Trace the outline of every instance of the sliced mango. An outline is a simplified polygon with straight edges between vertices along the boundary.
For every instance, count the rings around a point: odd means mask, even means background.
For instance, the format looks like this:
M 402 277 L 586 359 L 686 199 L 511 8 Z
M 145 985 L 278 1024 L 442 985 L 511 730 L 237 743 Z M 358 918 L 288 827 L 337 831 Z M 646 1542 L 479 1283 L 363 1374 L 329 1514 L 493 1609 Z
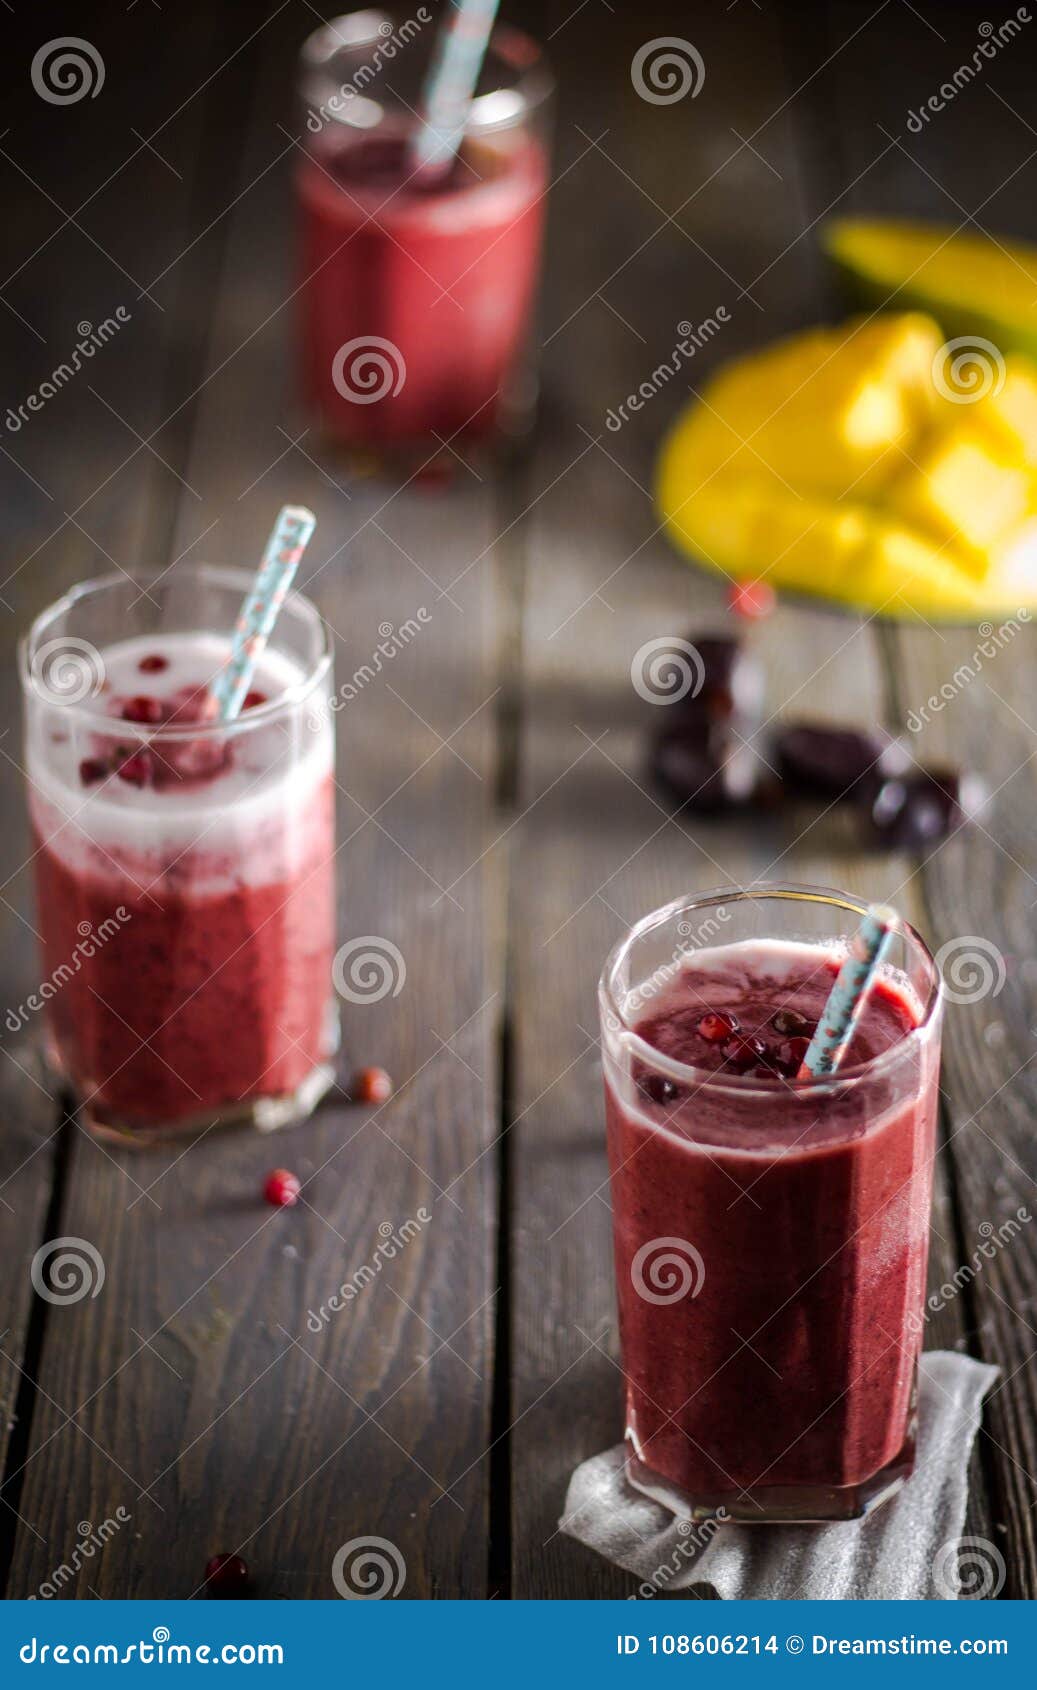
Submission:
M 1037 371 L 1018 356 L 1008 361 L 1003 377 L 973 403 L 947 398 L 938 370 L 942 332 L 932 320 L 909 313 L 812 331 L 734 363 L 709 382 L 673 426 L 660 451 L 656 490 L 664 525 L 679 548 L 732 579 L 768 577 L 774 585 L 816 594 L 878 613 L 958 620 L 1037 603 Z
M 1004 355 L 1016 350 L 1037 359 L 1037 248 L 1020 243 L 997 242 L 981 234 L 907 221 L 853 218 L 832 220 L 822 232 L 822 244 L 843 273 L 856 300 L 898 311 L 914 309 L 932 313 L 948 337 L 977 335 L 992 341 Z
M 1028 516 L 1033 494 L 1033 482 L 1028 470 L 997 456 L 982 437 L 966 432 L 937 434 L 888 490 L 887 508 L 927 534 L 970 556 L 979 575 L 987 574 L 994 551 L 1016 533 Z
M 738 361 L 720 374 L 701 399 L 717 426 L 717 446 L 726 431 L 724 462 L 748 474 L 768 472 L 781 482 L 841 497 L 852 491 L 871 492 L 897 472 L 896 447 L 913 438 L 935 406 L 931 368 L 942 339 L 931 319 L 908 314 L 884 316 L 830 330 L 814 330 Z
M 974 578 L 957 568 L 947 548 L 935 545 L 909 529 L 875 518 L 869 531 L 868 540 L 854 566 L 852 590 L 845 595 L 850 603 L 890 617 L 918 616 L 930 621 L 967 619 L 1002 606 L 1002 596 L 994 583 L 985 583 L 981 588 Z M 1012 601 L 1012 609 L 1019 605 L 1018 595 Z
M 762 481 L 723 472 L 689 499 L 683 496 L 684 480 L 678 465 L 678 455 L 663 456 L 658 483 L 660 505 L 667 513 L 670 536 L 721 572 L 736 579 L 746 575 L 745 558 L 755 559 L 754 572 L 792 589 L 818 592 L 838 597 L 851 562 L 860 554 L 867 536 L 866 513 L 858 507 L 805 498 L 780 487 L 776 489 Z
M 969 423 L 989 437 L 992 444 L 1013 460 L 1037 469 L 1037 373 L 1029 362 L 1016 355 L 1006 360 L 1003 384 L 996 383 L 970 407 Z M 953 426 L 953 419 L 949 419 L 949 426 Z

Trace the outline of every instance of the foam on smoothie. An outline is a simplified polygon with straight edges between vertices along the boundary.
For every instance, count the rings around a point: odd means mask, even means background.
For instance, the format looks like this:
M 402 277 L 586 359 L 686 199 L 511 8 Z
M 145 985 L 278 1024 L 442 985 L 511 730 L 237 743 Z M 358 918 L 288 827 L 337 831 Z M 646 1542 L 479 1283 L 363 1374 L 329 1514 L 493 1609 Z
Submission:
M 189 880 L 191 890 L 209 893 L 237 883 L 259 884 L 295 873 L 310 851 L 312 801 L 331 775 L 334 727 L 329 713 L 313 698 L 280 720 L 266 721 L 258 713 L 254 724 L 233 731 L 230 764 L 208 779 L 138 786 L 113 775 L 95 785 L 84 785 L 79 769 L 99 743 L 123 736 L 130 747 L 145 743 L 136 730 L 126 730 L 114 705 L 110 728 L 97 720 L 108 712 L 107 701 L 144 696 L 166 702 L 185 687 L 207 686 L 226 659 L 230 642 L 209 632 L 136 636 L 103 649 L 104 691 L 78 703 L 40 714 L 38 731 L 27 748 L 32 817 L 45 846 L 74 872 L 111 880 L 123 873 L 139 886 L 178 875 Z M 259 660 L 251 685 L 272 701 L 304 685 L 305 671 L 286 654 L 268 647 Z M 141 672 L 141 659 L 162 656 L 167 666 L 158 672 Z M 155 754 L 163 752 L 160 732 Z
M 806 1015 L 812 1026 L 819 1018 L 849 945 L 849 936 L 822 944 L 760 938 L 706 948 L 664 962 L 652 975 L 619 995 L 619 1008 L 626 1024 L 656 1050 L 699 1073 L 685 1108 L 679 1098 L 663 1111 L 665 1126 L 686 1142 L 723 1143 L 733 1154 L 785 1154 L 796 1135 L 785 1126 L 771 1135 L 767 1097 L 783 1089 L 782 1079 L 749 1074 L 738 1077 L 740 1098 L 708 1087 L 711 1071 L 722 1077 L 724 1066 L 719 1051 L 697 1036 L 698 1023 L 708 1011 L 735 1014 L 741 1032 L 751 1036 L 764 1032 L 773 1013 L 787 1007 Z M 846 1067 L 871 1060 L 896 1045 L 924 1019 L 924 1008 L 905 973 L 891 964 L 882 964 L 847 1054 Z M 833 1094 L 822 1112 L 804 1098 L 802 1109 L 819 1115 L 804 1142 L 820 1148 L 830 1134 L 845 1130 L 845 1115 L 856 1105 Z M 647 1127 L 659 1127 L 659 1115 L 644 1092 L 635 1086 L 623 1107 Z M 882 1116 L 876 1116 L 867 1125 L 873 1131 Z

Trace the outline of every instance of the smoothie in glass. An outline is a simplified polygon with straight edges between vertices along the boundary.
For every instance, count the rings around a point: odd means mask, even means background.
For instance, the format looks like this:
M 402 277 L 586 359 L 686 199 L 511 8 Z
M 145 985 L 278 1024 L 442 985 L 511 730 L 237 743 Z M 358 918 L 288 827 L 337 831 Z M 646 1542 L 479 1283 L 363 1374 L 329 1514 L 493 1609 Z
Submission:
M 840 895 L 791 891 L 732 895 L 711 902 L 726 913 L 722 944 L 707 901 L 656 912 L 612 955 L 602 985 L 608 1137 L 630 1474 L 636 1484 L 703 1515 L 723 1506 L 732 1518 L 821 1520 L 853 1517 L 891 1493 L 910 1469 L 914 1442 L 914 1395 L 926 1272 L 939 1045 L 939 990 L 929 954 L 910 928 L 898 932 L 899 961 L 884 968 L 869 997 L 839 1075 L 825 1084 L 796 1077 L 842 959 L 858 905 Z M 694 939 L 703 921 L 712 924 L 704 943 Z
M 37 624 L 26 645 L 27 771 L 44 976 L 55 984 L 46 1004 L 51 1057 L 78 1094 L 89 1126 L 117 1136 L 144 1140 L 245 1118 L 268 1128 L 304 1114 L 329 1083 L 336 1032 L 329 983 L 334 931 L 332 730 L 330 716 L 314 707 L 329 678 L 320 618 L 297 594 L 287 602 L 273 640 L 259 661 L 245 709 L 228 728 L 208 718 L 207 689 L 230 650 L 227 635 L 181 624 L 192 619 L 190 582 L 178 575 L 177 586 L 142 596 L 140 585 L 111 580 L 82 588 Z M 198 609 L 232 620 L 249 578 L 234 571 L 199 571 Z M 114 639 L 95 644 L 67 631 L 91 616 L 95 629 L 109 612 Z M 150 631 L 117 637 L 126 622 L 155 622 Z
M 367 11 L 342 17 L 313 34 L 303 48 L 299 83 L 304 98 L 305 145 L 295 174 L 301 273 L 298 299 L 304 399 L 327 433 L 353 447 L 389 452 L 456 439 L 480 440 L 513 426 L 529 401 L 531 317 L 538 278 L 548 175 L 543 112 L 551 87 L 538 47 L 519 32 L 501 28 L 494 35 L 462 145 L 445 176 L 430 182 L 419 176 L 411 149 L 435 30 L 430 28 L 402 39 L 390 59 L 386 43 L 394 13 Z

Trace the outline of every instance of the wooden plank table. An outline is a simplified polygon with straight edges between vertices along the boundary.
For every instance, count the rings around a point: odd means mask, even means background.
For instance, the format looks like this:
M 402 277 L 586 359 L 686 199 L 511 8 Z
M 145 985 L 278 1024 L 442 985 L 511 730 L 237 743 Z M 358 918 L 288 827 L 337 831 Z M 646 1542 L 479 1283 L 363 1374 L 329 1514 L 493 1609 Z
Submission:
M 357 1536 L 388 1538 L 405 1557 L 407 1596 L 627 1596 L 633 1582 L 557 1532 L 569 1472 L 620 1435 L 620 1413 L 594 991 L 604 953 L 631 919 L 675 894 L 769 875 L 894 897 L 933 942 L 982 935 L 1009 960 L 1001 993 L 950 1011 L 932 1281 L 944 1282 L 986 1233 L 1035 1197 L 1034 735 L 1037 695 L 1028 629 L 919 736 L 918 754 L 982 767 L 998 795 L 985 825 L 919 861 L 865 854 L 842 818 L 746 827 L 678 814 L 644 778 L 648 709 L 630 687 L 630 660 L 647 639 L 723 625 L 723 589 L 676 558 L 659 532 L 649 491 L 655 445 L 676 408 L 721 359 L 835 311 L 814 228 L 829 210 L 872 207 L 1037 236 L 1032 189 L 1037 141 L 1027 114 L 1035 48 L 1020 40 L 920 138 L 904 121 L 974 41 L 980 14 L 967 7 L 835 4 L 768 10 L 553 3 L 509 10 L 549 44 L 562 81 L 540 339 L 545 393 L 533 448 L 492 476 L 459 468 L 451 487 L 392 487 L 351 474 L 309 431 L 292 395 L 291 62 L 315 15 L 307 3 L 209 8 L 194 0 L 172 15 L 134 11 L 102 41 L 106 84 L 98 99 L 59 109 L 34 96 L 27 68 L 47 30 L 40 14 L 3 23 L 19 74 L 0 151 L 8 211 L 1 321 L 8 401 L 17 406 L 65 356 L 78 328 L 124 306 L 130 320 L 90 367 L 1 445 L 8 542 L 3 568 L 0 895 L 4 1005 L 21 1006 L 37 981 L 13 656 L 18 631 L 71 581 L 113 567 L 252 557 L 282 499 L 311 503 L 320 521 L 304 581 L 335 631 L 340 680 L 368 662 L 385 630 L 426 611 L 423 632 L 339 713 L 340 936 L 378 934 L 405 954 L 408 983 L 397 999 L 346 1007 L 344 1064 L 384 1062 L 399 1084 L 387 1109 L 357 1110 L 339 1087 L 310 1124 L 274 1145 L 240 1134 L 144 1157 L 103 1148 L 84 1135 L 40 1067 L 33 1021 L 2 1038 L 0 1362 L 0 1582 L 9 1597 L 36 1593 L 69 1556 L 82 1524 L 131 1517 L 61 1595 L 189 1596 L 213 1551 L 241 1549 L 262 1596 L 329 1597 L 335 1550 Z M 934 1321 L 928 1343 L 967 1350 L 1002 1367 L 973 1466 L 968 1530 L 997 1544 L 1006 1561 L 1005 1597 L 1036 1595 L 1037 1241 L 1026 1228 Z M 895 727 L 975 649 L 976 630 L 905 629 L 786 602 L 752 637 L 768 672 L 768 713 L 879 721 Z M 28 1268 L 41 1242 L 59 1235 L 93 1240 L 107 1263 L 103 1295 L 63 1309 L 33 1297 Z M 661 106 L 637 98 L 629 63 L 644 41 L 691 31 L 707 71 L 699 96 Z M 617 430 L 607 416 L 675 347 L 680 321 L 699 322 L 722 304 L 731 319 L 687 371 Z M 432 1218 L 356 1304 L 314 1333 L 306 1317 L 419 1208 Z M 305 1178 L 304 1203 L 288 1214 L 264 1208 L 259 1187 L 275 1158 Z

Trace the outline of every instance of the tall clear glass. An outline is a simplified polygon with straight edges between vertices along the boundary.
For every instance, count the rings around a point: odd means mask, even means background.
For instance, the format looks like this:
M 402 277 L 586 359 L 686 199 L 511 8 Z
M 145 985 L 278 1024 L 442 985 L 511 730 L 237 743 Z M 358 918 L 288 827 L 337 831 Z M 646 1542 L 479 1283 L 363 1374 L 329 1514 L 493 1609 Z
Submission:
M 816 978 L 819 1006 L 866 906 L 848 893 L 807 887 L 770 885 L 679 900 L 643 918 L 611 952 L 599 987 L 629 1476 L 634 1484 L 698 1518 L 723 1508 L 729 1518 L 746 1521 L 822 1521 L 855 1518 L 891 1495 L 911 1470 L 915 1438 L 915 1390 L 926 1276 L 942 1008 L 938 972 L 923 939 L 906 923 L 898 927 L 881 983 L 905 1014 L 903 1036 L 824 1083 L 713 1069 L 673 1059 L 639 1032 L 699 1013 L 703 981 L 724 980 L 728 1010 L 760 979 Z
M 494 31 L 457 159 L 445 177 L 430 185 L 417 173 L 409 147 L 422 122 L 418 112 L 443 9 L 399 6 L 367 9 L 339 16 L 312 34 L 302 48 L 299 71 L 301 147 L 296 183 L 301 265 L 299 296 L 303 388 L 308 407 L 329 436 L 382 457 L 521 431 L 530 418 L 535 392 L 531 323 L 538 281 L 548 174 L 548 126 L 553 82 L 540 49 L 527 35 L 502 25 Z
M 227 726 L 207 717 L 206 686 L 229 651 L 229 635 L 252 577 L 242 569 L 179 565 L 164 573 L 111 576 L 80 585 L 37 618 L 20 648 L 28 803 L 32 823 L 42 978 L 38 995 L 53 1064 L 77 1093 L 85 1126 L 107 1137 L 144 1144 L 240 1121 L 271 1129 L 306 1115 L 330 1083 L 338 1030 L 330 982 L 334 933 L 334 747 L 330 644 L 320 614 L 300 593 L 288 596 L 240 717 Z

